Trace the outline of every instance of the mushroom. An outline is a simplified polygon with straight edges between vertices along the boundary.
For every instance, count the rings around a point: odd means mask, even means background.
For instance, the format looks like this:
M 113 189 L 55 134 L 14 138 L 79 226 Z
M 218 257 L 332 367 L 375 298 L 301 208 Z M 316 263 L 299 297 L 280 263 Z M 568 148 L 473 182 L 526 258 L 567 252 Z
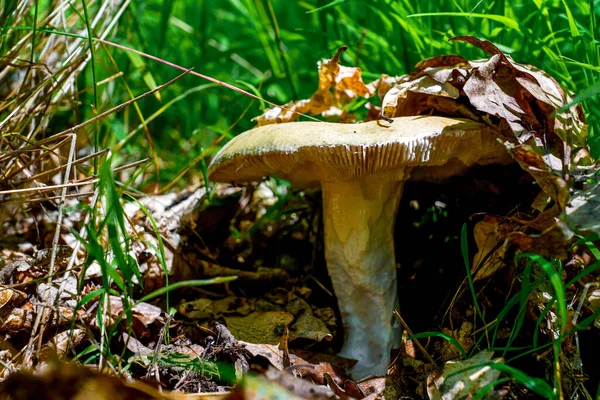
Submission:
M 485 125 L 465 120 L 431 116 L 395 118 L 391 124 L 382 125 L 378 121 L 356 124 L 313 122 L 297 122 L 257 127 L 234 138 L 218 152 L 209 167 L 209 179 L 219 182 L 244 182 L 258 180 L 268 175 L 275 175 L 286 179 L 299 188 L 319 184 L 322 188 L 325 255 L 328 270 L 337 299 L 344 328 L 345 339 L 340 355 L 357 360 L 351 374 L 358 378 L 370 374 L 385 374 L 390 361 L 390 348 L 399 344 L 400 328 L 393 318 L 392 310 L 398 306 L 393 229 L 404 184 L 415 167 L 433 167 L 414 172 L 429 180 L 457 173 L 473 164 L 494 163 L 509 157 L 503 145 L 499 143 L 497 131 Z

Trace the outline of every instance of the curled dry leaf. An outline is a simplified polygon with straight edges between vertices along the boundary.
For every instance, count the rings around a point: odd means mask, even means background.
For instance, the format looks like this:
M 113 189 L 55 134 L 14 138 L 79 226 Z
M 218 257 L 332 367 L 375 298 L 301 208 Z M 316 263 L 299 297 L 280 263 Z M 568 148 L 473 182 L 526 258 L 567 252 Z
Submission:
M 477 223 L 474 228 L 474 237 L 478 250 L 473 259 L 471 271 L 475 282 L 487 278 L 491 276 L 504 266 L 504 257 L 506 250 L 505 240 L 506 236 L 505 232 L 501 232 L 501 226 L 502 220 L 491 216 L 486 216 L 484 220 Z
M 435 68 L 442 68 L 449 67 L 464 66 L 469 67 L 470 65 L 468 61 L 462 57 L 458 55 L 450 54 L 452 55 L 445 55 L 437 56 L 429 58 L 422 60 L 415 65 L 415 69 L 420 71 L 424 71 L 428 69 Z
M 418 103 L 408 96 L 412 93 L 418 93 L 430 96 L 438 96 L 456 99 L 459 97 L 459 91 L 451 84 L 437 81 L 429 75 L 423 75 L 421 77 L 403 82 L 389 90 L 383 99 L 382 103 L 383 115 L 389 118 L 408 115 L 417 115 L 422 113 L 420 109 L 415 110 L 409 105 Z
M 567 250 L 571 243 L 574 235 L 572 231 L 563 223 L 560 221 L 538 235 L 528 235 L 521 232 L 511 232 L 508 237 L 509 242 L 514 245 L 523 252 L 531 253 L 535 253 L 547 258 L 552 258 L 563 259 L 567 258 L 568 254 Z
M 567 182 L 550 167 L 547 164 L 542 156 L 536 152 L 532 146 L 526 145 L 519 145 L 515 146 L 506 142 L 506 147 L 513 157 L 525 171 L 532 175 L 542 190 L 556 202 L 561 211 L 565 210 L 569 196 L 569 190 Z
M 575 193 L 567 206 L 564 219 L 569 226 L 574 230 L 578 230 L 600 234 L 600 184 L 596 183 L 582 190 Z
M 10 314 L 14 308 L 19 306 L 24 303 L 27 299 L 27 295 L 23 292 L 15 289 L 3 286 L 0 286 L 0 318 Z
M 48 360 L 54 356 L 63 357 L 68 355 L 68 350 L 74 348 L 82 343 L 86 336 L 84 329 L 74 329 L 61 332 L 49 340 L 49 342 L 42 348 L 40 358 L 42 360 Z
M 473 324 L 465 321 L 461 325 L 460 329 L 452 331 L 446 328 L 442 330 L 445 334 L 452 337 L 458 341 L 466 352 L 469 352 L 470 350 L 475 344 L 472 333 L 473 333 Z M 455 347 L 455 345 L 448 341 L 444 341 L 443 345 L 440 351 L 443 360 L 445 361 L 454 359 L 460 356 L 461 352 Z
M 374 87 L 366 85 L 363 81 L 361 75 L 361 69 L 357 67 L 347 67 L 339 64 L 339 55 L 346 47 L 342 47 L 330 60 L 325 59 L 318 62 L 319 71 L 318 75 L 319 81 L 317 90 L 310 98 L 288 103 L 283 108 L 277 107 L 268 109 L 261 115 L 254 118 L 259 126 L 276 123 L 282 123 L 294 121 L 302 114 L 321 115 L 327 118 L 335 117 L 349 121 L 354 121 L 353 117 L 345 113 L 344 106 L 359 95 L 368 98 L 374 94 Z M 381 81 L 385 86 L 385 80 Z
M 160 308 L 147 303 L 139 303 L 132 307 L 133 323 L 133 330 L 137 335 L 142 337 L 149 334 L 149 325 L 150 325 L 158 321 L 162 321 L 161 310 Z M 110 313 L 109 317 L 112 321 L 104 321 L 108 324 L 113 324 L 120 315 L 123 320 L 124 316 L 123 314 L 124 310 L 122 298 L 116 296 L 110 296 Z M 94 319 L 93 324 L 97 327 L 97 323 Z
M 428 379 L 428 383 L 427 392 L 431 400 L 447 400 L 472 397 L 481 389 L 497 380 L 500 375 L 500 371 L 491 367 L 487 363 L 492 362 L 499 363 L 504 362 L 502 358 L 492 359 L 493 355 L 493 351 L 485 350 L 467 360 L 457 361 L 449 361 L 444 365 L 444 369 L 441 375 L 432 379 Z
M 485 64 L 473 71 L 471 76 L 465 84 L 463 88 L 471 104 L 478 110 L 502 119 L 507 122 L 512 132 L 518 137 L 521 142 L 530 137 L 525 134 L 531 131 L 542 132 L 542 127 L 534 116 L 526 91 L 517 81 L 512 69 L 500 61 L 507 59 L 498 54 L 494 54 Z
M 35 313 L 29 309 L 17 308 L 13 308 L 8 315 L 1 318 L 0 323 L 0 332 L 6 332 L 4 331 L 15 332 L 25 330 L 30 330 L 33 325 L 33 321 L 35 317 Z
M 313 384 L 308 381 L 293 377 L 293 375 L 271 368 L 262 376 L 245 375 L 242 382 L 234 388 L 231 394 L 228 398 L 234 400 L 273 399 L 288 399 L 292 400 L 313 399 L 317 400 L 332 399 L 338 398 L 328 387 Z
M 249 342 L 255 343 L 278 344 L 283 336 L 284 328 L 288 327 L 294 319 L 293 315 L 287 312 L 257 312 L 244 316 L 225 316 L 224 318 L 230 331 L 237 339 Z

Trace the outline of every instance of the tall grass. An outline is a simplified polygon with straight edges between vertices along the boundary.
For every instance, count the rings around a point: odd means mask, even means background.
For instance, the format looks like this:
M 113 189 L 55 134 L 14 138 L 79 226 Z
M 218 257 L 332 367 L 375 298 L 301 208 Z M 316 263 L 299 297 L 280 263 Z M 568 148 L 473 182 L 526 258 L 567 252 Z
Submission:
M 471 59 L 485 56 L 480 50 L 458 42 L 448 42 L 449 38 L 458 35 L 473 35 L 491 40 L 518 62 L 533 64 L 548 71 L 565 87 L 579 94 L 590 122 L 590 145 L 595 156 L 600 156 L 600 46 L 598 28 L 599 2 L 591 0 L 557 0 L 505 1 L 443 0 L 432 2 L 415 2 L 407 0 L 261 0 L 185 1 L 139 0 L 128 4 L 113 32 L 116 42 L 140 50 L 237 86 L 279 104 L 309 96 L 317 86 L 316 61 L 331 56 L 341 44 L 350 47 L 341 57 L 344 64 L 361 66 L 367 81 L 385 73 L 394 75 L 410 72 L 420 59 L 447 53 L 457 53 Z M 180 184 L 192 181 L 200 183 L 201 161 L 215 152 L 222 142 L 215 143 L 217 138 L 230 137 L 252 126 L 251 117 L 261 112 L 261 102 L 222 87 L 208 87 L 198 78 L 190 76 L 141 102 L 132 110 L 127 109 L 106 119 L 89 131 L 91 144 L 123 150 L 115 157 L 134 158 L 153 155 L 155 171 L 160 165 L 160 182 Z M 87 119 L 171 79 L 176 73 L 173 68 L 103 44 L 90 54 L 91 60 L 79 81 L 80 113 Z M 8 11 L 18 2 L 6 0 L 1 17 L 0 48 L 6 49 L 16 29 L 28 29 L 31 46 L 57 34 L 40 28 L 38 22 L 51 12 L 50 3 L 39 2 L 28 19 L 14 23 Z M 91 24 L 99 7 L 95 5 L 81 8 L 77 29 L 64 25 L 53 30 L 90 37 L 98 36 Z M 148 183 L 155 178 L 155 172 L 144 175 Z M 69 115 L 63 115 L 63 122 L 68 122 Z M 201 148 L 204 157 L 198 157 Z
M 331 56 L 341 44 L 349 45 L 349 49 L 343 56 L 344 64 L 361 66 L 368 80 L 382 73 L 399 74 L 410 72 L 419 60 L 444 53 L 457 53 L 469 58 L 481 58 L 485 54 L 471 46 L 446 40 L 455 35 L 473 35 L 491 40 L 518 62 L 533 64 L 546 70 L 568 89 L 589 95 L 583 102 L 591 124 L 591 143 L 595 156 L 600 155 L 600 102 L 598 98 L 600 70 L 600 47 L 597 22 L 600 6 L 598 2 L 579 0 L 486 1 L 446 0 L 427 2 L 368 0 L 325 1 L 247 0 L 176 2 L 148 0 L 132 3 L 125 16 L 129 23 L 120 24 L 116 37 L 118 41 L 227 82 L 254 89 L 267 99 L 281 104 L 294 99 L 308 97 L 316 87 L 316 62 L 321 58 Z M 199 148 L 211 149 L 213 142 L 225 132 L 236 134 L 252 126 L 250 117 L 260 113 L 258 102 L 221 87 L 183 97 L 148 124 L 163 164 L 162 181 L 169 181 L 195 160 Z M 117 63 L 135 92 L 148 89 L 148 72 L 156 82 L 165 82 L 175 73 L 172 69 L 145 61 L 142 66 L 135 63 L 125 53 L 114 52 Z M 136 114 L 126 114 L 124 119 L 110 121 L 113 141 L 139 124 Z M 188 77 L 162 94 L 165 99 L 183 95 L 190 87 L 202 84 L 197 78 Z M 150 115 L 161 105 L 158 99 L 152 98 L 142 102 L 143 115 Z M 137 153 L 143 150 L 144 138 L 136 137 L 125 146 L 128 152 Z M 117 72 L 107 64 L 98 70 L 100 80 Z M 114 88 L 110 93 L 114 102 L 127 94 Z M 244 118 L 232 128 L 239 116 L 248 114 Z

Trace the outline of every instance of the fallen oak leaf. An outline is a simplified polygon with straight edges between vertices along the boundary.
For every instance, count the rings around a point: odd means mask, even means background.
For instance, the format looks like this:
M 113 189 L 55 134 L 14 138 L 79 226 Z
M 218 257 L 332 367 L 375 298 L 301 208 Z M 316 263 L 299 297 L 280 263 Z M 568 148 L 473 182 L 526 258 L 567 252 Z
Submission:
M 431 96 L 436 96 L 445 97 L 453 99 L 457 99 L 460 95 L 459 91 L 455 87 L 448 83 L 444 83 L 436 81 L 430 76 L 426 74 L 418 78 L 410 80 L 405 80 L 389 90 L 385 95 L 382 101 L 382 115 L 388 118 L 409 115 L 418 115 L 422 112 L 414 112 L 413 107 L 406 104 L 411 102 L 410 93 L 416 93 Z
M 339 64 L 340 54 L 348 48 L 343 45 L 332 58 L 319 61 L 318 84 L 317 91 L 308 99 L 287 103 L 284 108 L 276 107 L 268 109 L 261 115 L 254 118 L 258 126 L 276 123 L 282 123 L 295 121 L 301 113 L 315 115 L 321 115 L 327 118 L 337 117 L 346 121 L 354 121 L 353 116 L 346 114 L 343 107 L 358 96 L 369 98 L 375 93 L 373 87 L 365 84 L 362 79 L 362 72 L 360 68 L 343 66 Z
M 463 41 L 467 43 L 471 44 L 483 50 L 489 54 L 493 56 L 494 55 L 499 55 L 505 59 L 506 61 L 506 57 L 500 49 L 488 40 L 483 40 L 472 36 L 463 35 L 457 36 L 449 39 L 448 41 Z
M 554 258 L 563 260 L 567 258 L 568 254 L 567 250 L 572 242 L 574 235 L 563 222 L 558 222 L 548 229 L 537 235 L 529 235 L 522 232 L 513 232 L 509 234 L 508 241 L 524 253 L 534 253 L 546 258 Z
M 231 316 L 227 315 L 223 317 L 227 324 L 227 326 L 236 339 L 248 342 L 257 343 L 278 344 L 284 332 L 284 328 L 289 326 L 294 319 L 293 315 L 287 312 L 273 312 L 255 312 L 245 316 Z
M 528 139 L 530 131 L 542 132 L 543 128 L 535 117 L 528 98 L 528 94 L 516 79 L 513 68 L 501 61 L 507 57 L 495 54 L 479 68 L 473 71 L 463 88 L 471 104 L 478 110 L 502 119 L 506 121 L 512 133 L 518 138 L 521 143 Z
M 539 185 L 541 189 L 555 201 L 561 211 L 565 210 L 569 197 L 569 190 L 567 182 L 561 177 L 557 175 L 553 169 L 549 167 L 541 155 L 534 151 L 534 147 L 527 145 L 513 145 L 507 142 L 505 144 L 510 154 L 519 164 L 519 165 L 533 177 Z
M 415 70 L 424 71 L 431 68 L 441 68 L 461 66 L 470 66 L 469 61 L 462 57 L 458 55 L 450 54 L 452 55 L 446 55 L 436 56 L 419 61 L 415 66 Z

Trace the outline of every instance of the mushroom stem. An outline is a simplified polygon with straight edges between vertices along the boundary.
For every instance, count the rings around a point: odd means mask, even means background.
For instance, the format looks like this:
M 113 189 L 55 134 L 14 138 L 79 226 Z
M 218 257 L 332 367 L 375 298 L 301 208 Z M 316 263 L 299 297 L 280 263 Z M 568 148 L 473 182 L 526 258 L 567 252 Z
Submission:
M 340 355 L 359 361 L 351 373 L 358 378 L 370 374 L 386 374 L 390 359 L 390 351 L 393 345 L 399 345 L 400 328 L 393 320 L 393 309 L 398 306 L 396 268 L 393 233 L 395 218 L 404 183 L 409 175 L 402 169 L 390 174 L 376 174 L 356 180 L 341 182 L 321 182 L 323 201 L 325 257 L 345 329 L 345 341 Z

